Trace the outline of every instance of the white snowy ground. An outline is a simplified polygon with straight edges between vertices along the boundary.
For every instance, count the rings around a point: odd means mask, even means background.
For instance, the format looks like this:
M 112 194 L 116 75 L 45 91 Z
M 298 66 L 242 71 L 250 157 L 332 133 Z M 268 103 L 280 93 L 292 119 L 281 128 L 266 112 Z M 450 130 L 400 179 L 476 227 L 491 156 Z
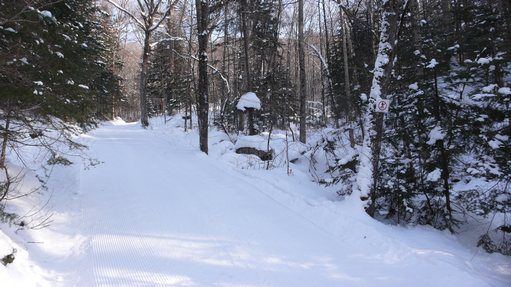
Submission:
M 225 137 L 212 131 L 210 156 L 198 153 L 196 133 L 184 133 L 175 120 L 165 126 L 156 120 L 152 129 L 143 130 L 136 124 L 117 121 L 104 125 L 83 138 L 90 146 L 90 154 L 104 163 L 83 171 L 78 165 L 57 168 L 48 186 L 54 191 L 51 207 L 55 213 L 55 222 L 48 228 L 23 234 L 10 233 L 27 252 L 21 249 L 19 260 L 5 268 L 0 265 L 0 286 L 291 286 L 394 286 L 511 286 L 511 259 L 495 254 L 489 255 L 477 249 L 464 246 L 454 236 L 425 227 L 407 228 L 385 225 L 370 218 L 363 212 L 355 197 L 340 201 L 324 189 L 315 185 L 297 168 L 290 177 L 282 167 L 268 171 L 256 168 L 246 169 L 247 158 L 232 152 L 232 143 L 219 140 Z M 40 244 L 22 244 L 29 237 Z M 0 242 L 7 242 L 0 231 Z

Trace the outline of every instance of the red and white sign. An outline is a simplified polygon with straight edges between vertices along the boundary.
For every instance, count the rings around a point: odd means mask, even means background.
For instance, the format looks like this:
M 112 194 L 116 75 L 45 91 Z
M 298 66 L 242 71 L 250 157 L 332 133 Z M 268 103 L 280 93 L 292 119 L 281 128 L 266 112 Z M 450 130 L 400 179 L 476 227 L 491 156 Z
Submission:
M 382 99 L 378 99 L 376 102 L 376 112 L 384 113 L 388 113 L 390 104 L 390 100 Z

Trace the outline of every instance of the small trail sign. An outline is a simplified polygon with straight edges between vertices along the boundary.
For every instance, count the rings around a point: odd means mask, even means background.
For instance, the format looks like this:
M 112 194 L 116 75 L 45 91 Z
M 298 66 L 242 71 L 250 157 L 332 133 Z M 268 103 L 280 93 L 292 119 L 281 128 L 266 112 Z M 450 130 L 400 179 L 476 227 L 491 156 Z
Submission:
M 378 99 L 376 102 L 376 112 L 384 113 L 388 113 L 390 104 L 390 100 L 382 99 Z

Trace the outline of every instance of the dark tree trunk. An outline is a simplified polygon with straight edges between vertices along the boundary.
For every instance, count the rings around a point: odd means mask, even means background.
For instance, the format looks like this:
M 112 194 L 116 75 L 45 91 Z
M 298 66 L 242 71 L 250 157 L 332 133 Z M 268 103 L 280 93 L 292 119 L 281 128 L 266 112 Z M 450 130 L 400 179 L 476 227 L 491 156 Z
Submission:
M 207 70 L 208 58 L 207 52 L 209 35 L 208 27 L 209 9 L 209 1 L 203 0 L 196 0 L 197 20 L 198 44 L 198 56 L 199 60 L 198 69 L 198 76 L 197 103 L 197 109 L 199 132 L 200 150 L 207 154 L 208 152 L 208 74 Z
M 146 31 L 144 41 L 142 58 L 140 78 L 140 85 L 139 89 L 140 95 L 139 94 L 140 100 L 140 110 L 141 116 L 140 114 L 141 126 L 146 127 L 149 125 L 147 113 L 147 102 L 146 87 L 147 81 L 146 79 L 149 60 L 150 48 L 150 33 Z
M 248 5 L 247 0 L 242 0 L 240 9 L 241 11 L 241 20 L 243 37 L 244 61 L 244 67 L 246 87 L 247 91 L 245 92 L 251 91 L 252 87 L 250 74 L 249 53 L 249 34 L 247 22 L 247 13 Z
M 445 140 L 437 140 L 436 145 L 439 150 L 440 154 L 439 163 L 442 170 L 441 175 L 444 195 L 446 203 L 445 203 L 449 221 L 452 220 L 452 211 L 450 195 L 450 190 L 449 181 L 450 173 L 449 169 L 450 161 L 449 151 L 445 147 Z M 435 104 L 434 111 L 437 124 L 440 124 L 441 120 L 441 105 L 439 92 L 438 87 L 437 74 L 435 69 L 434 72 Z
M 327 69 L 328 69 L 327 77 L 330 78 L 331 73 L 331 69 L 330 64 L 332 63 L 331 59 L 329 29 L 327 21 L 325 0 L 322 0 L 323 20 L 324 24 L 325 38 L 325 48 L 326 60 L 328 65 Z M 336 119 L 336 125 L 338 125 L 338 120 L 340 117 L 339 110 L 333 91 L 333 87 L 331 83 L 332 79 L 328 79 L 329 84 L 327 93 L 328 92 L 330 96 L 331 107 L 331 111 L 332 111 Z
M 256 134 L 254 126 L 254 122 L 253 115 L 254 109 L 250 108 L 251 109 L 247 109 L 247 122 L 249 135 L 254 135 Z
M 305 63 L 304 40 L 304 10 L 304 4 L 303 0 L 298 0 L 298 44 L 299 64 L 300 94 L 300 142 L 306 143 L 306 82 Z
M 11 109 L 8 107 L 5 114 L 5 124 L 2 137 L 2 144 L 0 154 L 0 169 L 5 168 L 6 156 L 7 146 L 9 138 L 9 133 L 11 118 Z

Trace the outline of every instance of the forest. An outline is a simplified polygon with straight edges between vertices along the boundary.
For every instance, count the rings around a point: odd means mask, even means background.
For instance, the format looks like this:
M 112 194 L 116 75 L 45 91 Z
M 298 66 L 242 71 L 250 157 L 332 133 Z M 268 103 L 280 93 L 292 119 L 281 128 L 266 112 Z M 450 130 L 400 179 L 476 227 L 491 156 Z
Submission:
M 285 166 L 289 175 L 294 161 L 306 163 L 312 181 L 334 191 L 338 200 L 357 197 L 368 216 L 387 224 L 403 226 L 426 226 L 456 234 L 468 224 L 478 222 L 481 227 L 474 244 L 487 252 L 511 256 L 511 1 L 505 0 L 140 0 L 0 0 L 0 218 L 5 222 L 15 217 L 5 209 L 13 198 L 16 175 L 10 171 L 9 162 L 19 161 L 27 150 L 38 148 L 48 155 L 47 164 L 72 164 L 63 150 L 85 150 L 87 145 L 76 139 L 76 134 L 95 130 L 102 122 L 121 119 L 152 131 L 152 119 L 182 122 L 184 131 L 197 131 L 199 151 L 210 154 L 212 131 L 223 133 L 237 146 L 236 153 L 249 153 L 260 158 L 262 170 Z M 285 157 L 269 147 L 273 134 L 285 135 Z M 242 144 L 242 139 L 257 138 L 265 141 L 257 147 Z M 297 155 L 290 155 L 290 143 L 297 147 Z M 241 99 L 256 103 L 243 105 Z

